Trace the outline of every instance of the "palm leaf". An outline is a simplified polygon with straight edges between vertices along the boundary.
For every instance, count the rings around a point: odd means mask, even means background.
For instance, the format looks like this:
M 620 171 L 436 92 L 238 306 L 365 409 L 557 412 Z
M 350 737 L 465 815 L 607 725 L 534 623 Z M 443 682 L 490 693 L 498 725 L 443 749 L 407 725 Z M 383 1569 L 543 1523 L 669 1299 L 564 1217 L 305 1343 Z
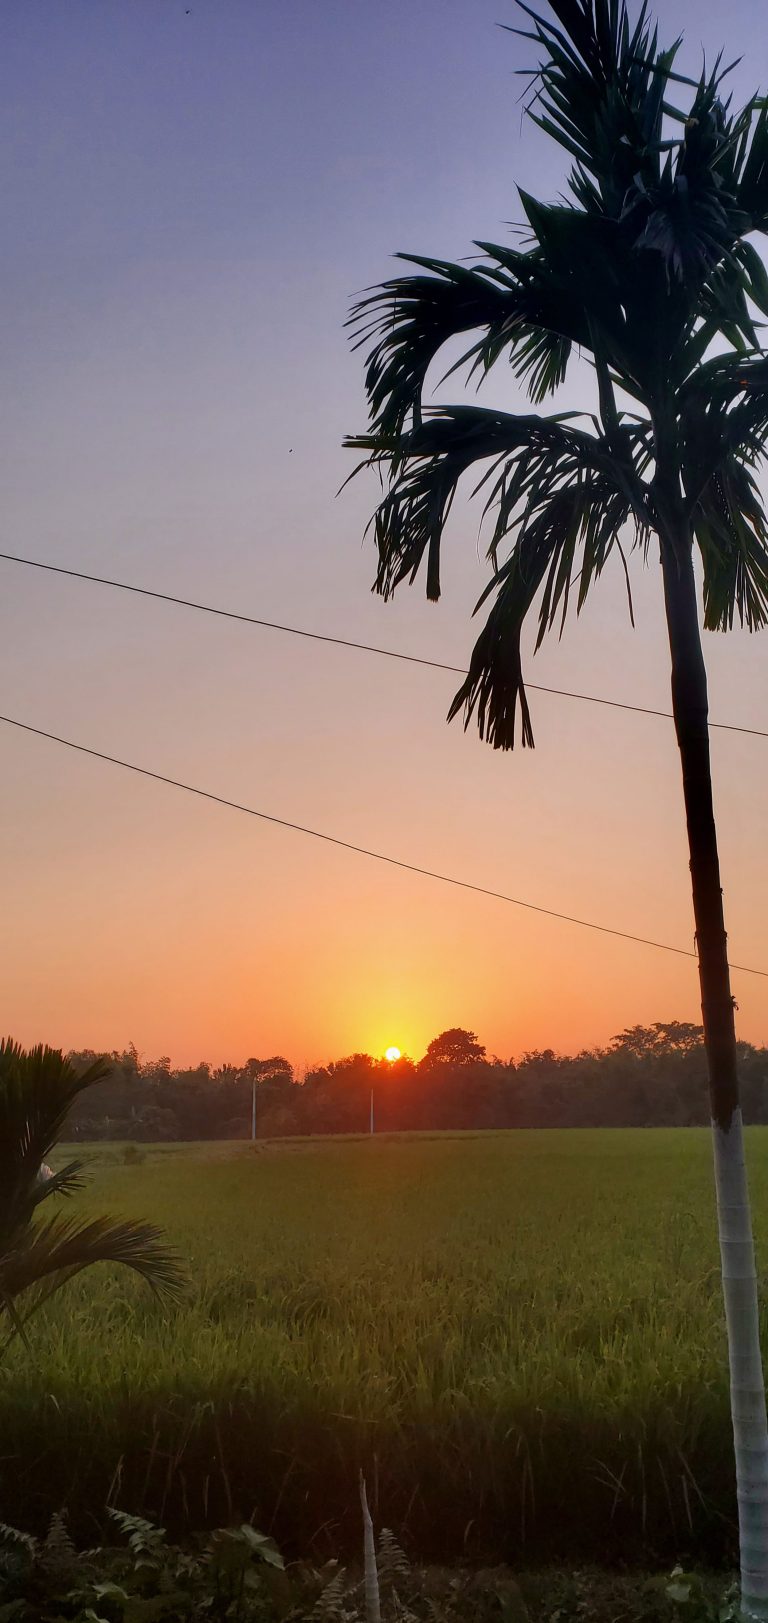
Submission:
M 730 630 L 736 618 L 751 631 L 768 624 L 768 529 L 759 490 L 753 474 L 736 456 L 725 456 L 699 495 L 693 514 L 694 533 L 701 552 L 704 570 L 704 623 L 709 630 Z
M 70 1106 L 79 1093 L 108 1074 L 108 1065 L 100 1059 L 79 1074 L 60 1051 L 41 1046 L 27 1052 L 9 1038 L 0 1043 L 0 1311 L 9 1319 L 9 1338 L 22 1333 L 31 1314 L 77 1273 L 97 1262 L 120 1263 L 136 1271 L 161 1296 L 176 1297 L 185 1281 L 177 1255 L 167 1247 L 160 1230 L 147 1223 L 103 1217 L 88 1219 L 54 1217 L 34 1224 L 35 1209 L 54 1196 L 75 1194 L 83 1185 L 82 1163 L 75 1159 L 53 1173 L 40 1176 L 44 1160 L 60 1136 Z
M 376 341 L 367 359 L 366 382 L 372 422 L 384 433 L 400 432 L 410 412 L 418 411 L 428 368 L 443 346 L 454 336 L 482 326 L 491 335 L 499 336 L 514 310 L 514 286 L 508 277 L 499 282 L 481 267 L 468 268 L 445 262 L 401 254 L 404 261 L 421 266 L 430 274 L 393 278 L 354 305 L 348 325 L 352 330 L 354 348 L 374 337 Z
M 531 398 L 538 402 L 562 383 L 573 344 L 588 338 L 580 289 L 573 284 L 573 267 L 557 281 L 537 250 L 523 253 L 485 242 L 476 244 L 487 256 L 489 264 L 469 267 L 412 255 L 399 255 L 404 262 L 421 266 L 429 274 L 397 277 L 387 281 L 355 305 L 349 321 L 355 348 L 374 340 L 367 358 L 365 380 L 372 425 L 382 434 L 402 433 L 410 416 L 414 428 L 420 423 L 423 392 L 429 367 L 449 340 L 480 328 L 483 336 L 450 367 L 451 373 L 466 365 L 483 376 L 505 352 L 518 376 L 528 381 Z
M 346 443 L 368 453 L 366 463 L 387 470 L 391 483 L 372 520 L 379 556 L 375 589 L 386 599 L 405 578 L 413 580 L 427 555 L 427 596 L 434 601 L 440 594 L 440 553 L 444 529 L 460 479 L 474 464 L 490 462 L 486 477 L 496 475 L 484 511 L 497 511 L 489 552 L 496 559 L 501 542 L 523 513 L 533 517 L 540 503 L 548 500 L 556 489 L 584 471 L 598 473 L 630 506 L 634 496 L 640 504 L 643 493 L 631 455 L 643 438 L 629 427 L 621 430 L 626 452 L 623 458 L 597 438 L 561 419 L 509 414 L 475 407 L 442 407 L 430 409 L 419 428 L 394 440 L 377 434 L 356 437 Z
M 478 609 L 493 591 L 496 599 L 472 653 L 468 674 L 449 709 L 449 721 L 463 709 L 465 729 L 475 715 L 480 735 L 495 748 L 510 749 L 515 745 L 517 712 L 520 707 L 522 745 L 533 746 L 533 733 L 522 673 L 520 644 L 523 625 L 542 587 L 536 648 L 559 617 L 562 632 L 579 559 L 581 563 L 577 612 L 582 608 L 592 580 L 600 575 L 617 541 L 621 526 L 633 516 L 630 503 L 605 475 L 583 471 L 562 485 L 551 485 L 547 495 L 537 501 L 533 515 L 517 535 L 510 557 L 483 593 Z
M 658 179 L 663 99 L 677 46 L 658 54 L 655 33 L 651 33 L 645 4 L 631 29 L 626 4 L 599 0 L 551 0 L 556 25 L 522 4 L 534 27 L 525 34 L 543 50 L 543 60 L 532 77 L 536 89 L 531 111 L 534 119 L 577 161 L 570 185 L 582 207 L 588 200 L 616 220 L 634 183 L 651 185 Z
M 37 1175 L 41 1165 L 60 1136 L 72 1103 L 79 1094 L 107 1074 L 105 1062 L 98 1060 L 80 1074 L 63 1057 L 59 1051 L 40 1045 L 27 1052 L 9 1038 L 0 1041 L 0 1235 L 9 1233 L 16 1224 L 26 1222 L 40 1197 Z
M 765 520 L 755 475 L 768 437 L 768 360 L 760 354 L 760 317 L 768 317 L 768 273 L 748 234 L 768 227 L 768 104 L 755 99 L 733 112 L 723 84 L 729 69 L 719 59 L 694 81 L 674 72 L 678 42 L 662 50 L 644 4 L 633 23 L 625 0 L 551 0 L 551 18 L 522 5 L 529 26 L 521 32 L 539 48 L 528 111 L 571 157 L 570 200 L 553 206 L 520 192 L 529 234 L 524 250 L 479 240 L 488 263 L 467 268 L 416 257 L 421 275 L 391 280 L 358 307 L 359 341 L 374 339 L 366 373 L 372 432 L 348 440 L 384 483 L 371 523 L 379 556 L 375 588 L 386 597 L 426 566 L 427 596 L 439 596 L 442 537 L 461 478 L 476 467 L 490 536 L 493 606 L 475 648 L 469 675 L 450 712 L 477 717 L 482 735 L 499 747 L 510 747 L 521 715 L 523 743 L 532 742 L 520 664 L 521 627 L 538 598 L 538 639 L 582 602 L 615 548 L 626 566 L 618 535 L 629 520 L 642 547 L 674 507 L 678 536 L 688 528 L 704 560 L 705 622 L 711 627 L 764 624 L 766 616 Z M 480 382 L 502 356 L 537 404 L 563 384 L 575 345 L 594 363 L 600 404 L 593 432 L 565 418 L 483 412 L 478 408 L 421 406 L 428 371 L 443 345 L 470 330 L 474 339 L 452 368 L 466 364 Z M 620 409 L 621 390 L 637 401 L 637 417 Z
M 33 1313 L 71 1278 L 96 1263 L 103 1262 L 127 1266 L 142 1277 L 159 1296 L 177 1300 L 184 1288 L 185 1278 L 178 1256 L 167 1245 L 160 1229 L 149 1223 L 102 1217 L 84 1220 L 56 1217 L 32 1229 L 23 1244 L 17 1244 L 0 1258 L 0 1309 L 22 1298 L 21 1322 L 25 1323 Z
M 679 402 L 681 464 L 682 481 L 694 513 L 702 493 L 724 464 L 734 458 L 746 465 L 762 457 L 768 423 L 768 357 L 717 356 L 698 368 L 680 392 Z
M 57 1171 L 47 1170 L 44 1176 L 39 1175 L 34 1189 L 34 1203 L 36 1207 L 53 1196 L 73 1196 L 85 1187 L 84 1167 L 85 1163 L 81 1160 L 73 1160 Z
M 768 225 L 768 103 L 755 98 L 746 110 L 749 118 L 749 133 L 744 139 L 738 167 L 738 181 L 736 193 L 738 205 L 749 218 L 752 228 L 765 230 Z

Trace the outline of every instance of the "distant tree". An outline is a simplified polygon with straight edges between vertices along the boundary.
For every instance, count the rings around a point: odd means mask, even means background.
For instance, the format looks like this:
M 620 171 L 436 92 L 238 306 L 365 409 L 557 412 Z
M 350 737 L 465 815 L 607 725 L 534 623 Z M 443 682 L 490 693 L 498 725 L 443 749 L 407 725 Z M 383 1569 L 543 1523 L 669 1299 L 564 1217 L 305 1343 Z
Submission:
M 74 1101 L 68 1130 L 79 1139 L 129 1139 L 149 1141 L 242 1138 L 250 1134 L 253 1081 L 258 1080 L 257 1136 L 365 1132 L 370 1116 L 370 1090 L 374 1090 L 376 1127 L 378 1131 L 531 1127 L 698 1125 L 706 1121 L 703 1087 L 705 1059 L 700 1026 L 672 1020 L 629 1027 L 615 1036 L 609 1047 L 566 1056 L 548 1048 L 523 1052 L 517 1061 L 489 1060 L 474 1034 L 457 1028 L 441 1035 L 416 1065 L 407 1055 L 393 1063 L 360 1052 L 309 1070 L 304 1083 L 295 1083 L 289 1062 L 281 1056 L 235 1064 L 166 1070 L 153 1061 L 138 1067 L 135 1053 L 77 1054 L 75 1068 L 81 1072 L 97 1060 L 106 1077 Z M 739 1059 L 743 1069 L 745 1120 L 768 1122 L 768 1051 L 739 1043 Z
M 302 1101 L 301 1109 L 305 1132 L 356 1133 L 367 1130 L 370 1107 L 370 1092 L 377 1075 L 377 1063 L 370 1054 L 358 1052 L 308 1071 L 300 1093 Z
M 486 1054 L 485 1046 L 480 1044 L 475 1033 L 461 1028 L 449 1028 L 432 1040 L 428 1046 L 421 1065 L 425 1069 L 466 1066 L 485 1060 Z
M 212 1079 L 217 1086 L 226 1086 L 236 1084 L 243 1078 L 243 1070 L 235 1064 L 226 1062 L 212 1071 Z
M 627 1029 L 611 1038 L 611 1049 L 615 1052 L 627 1052 L 639 1057 L 683 1054 L 702 1047 L 704 1037 L 703 1026 L 691 1023 L 674 1021 L 670 1022 L 657 1022 L 649 1027 L 638 1025 Z
M 285 1096 L 294 1089 L 293 1069 L 289 1061 L 282 1055 L 274 1055 L 264 1060 L 251 1056 L 238 1074 L 242 1085 L 243 1101 L 247 1109 L 246 1131 L 248 1137 L 254 1130 L 257 1137 L 264 1137 L 268 1131 L 277 1134 L 274 1122 L 285 1122 Z M 282 1115 L 276 1112 L 275 1106 L 282 1106 Z
M 560 1062 L 560 1058 L 552 1048 L 527 1050 L 520 1056 L 518 1067 L 525 1067 L 529 1069 L 556 1068 Z
M 266 1081 L 293 1081 L 293 1069 L 291 1064 L 284 1056 L 277 1055 L 262 1060 L 252 1057 L 247 1060 L 242 1072 L 249 1081 L 254 1080 L 259 1083 Z
M 305 1085 L 320 1086 L 333 1082 L 347 1082 L 359 1079 L 368 1080 L 377 1070 L 377 1061 L 369 1054 L 362 1052 L 357 1052 L 336 1060 L 329 1061 L 327 1065 L 315 1067 L 308 1070 L 305 1080 Z
M 92 1050 L 71 1051 L 66 1058 L 77 1074 L 83 1074 L 95 1065 L 99 1067 L 99 1080 L 95 1086 L 90 1086 L 75 1098 L 68 1119 L 68 1128 L 74 1138 L 131 1137 L 132 1133 L 128 1125 L 133 1117 L 141 1111 L 147 1093 L 135 1050 L 132 1046 L 122 1053 L 115 1051 L 108 1056 L 98 1055 Z
M 154 1104 L 148 1104 L 136 1114 L 126 1126 L 125 1130 L 114 1135 L 121 1137 L 127 1137 L 154 1142 L 160 1141 L 169 1142 L 177 1141 L 183 1137 L 180 1121 L 176 1113 L 170 1108 Z

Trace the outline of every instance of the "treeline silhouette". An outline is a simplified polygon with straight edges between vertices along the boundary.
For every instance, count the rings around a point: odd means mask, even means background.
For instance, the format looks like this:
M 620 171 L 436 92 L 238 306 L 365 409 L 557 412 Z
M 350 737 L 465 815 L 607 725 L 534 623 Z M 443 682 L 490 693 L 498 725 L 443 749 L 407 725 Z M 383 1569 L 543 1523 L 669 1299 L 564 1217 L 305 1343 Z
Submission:
M 455 1027 L 437 1036 L 418 1063 L 405 1056 L 393 1063 L 360 1052 L 312 1069 L 299 1081 L 282 1055 L 213 1068 L 207 1062 L 188 1069 L 172 1068 L 168 1058 L 145 1062 L 134 1047 L 108 1055 L 111 1074 L 77 1101 L 68 1130 L 75 1138 L 147 1141 L 249 1138 L 253 1096 L 256 1100 L 256 1136 L 262 1138 L 298 1135 L 364 1133 L 370 1130 L 372 1097 L 375 1131 L 567 1127 L 626 1127 L 703 1125 L 709 1120 L 705 1059 L 700 1026 L 676 1021 L 629 1028 L 615 1036 L 607 1047 L 564 1057 L 549 1049 L 524 1052 L 517 1060 L 490 1059 L 474 1033 Z M 768 1122 L 768 1048 L 739 1044 L 744 1118 L 754 1123 Z M 92 1050 L 70 1054 L 76 1064 L 88 1065 L 96 1056 Z

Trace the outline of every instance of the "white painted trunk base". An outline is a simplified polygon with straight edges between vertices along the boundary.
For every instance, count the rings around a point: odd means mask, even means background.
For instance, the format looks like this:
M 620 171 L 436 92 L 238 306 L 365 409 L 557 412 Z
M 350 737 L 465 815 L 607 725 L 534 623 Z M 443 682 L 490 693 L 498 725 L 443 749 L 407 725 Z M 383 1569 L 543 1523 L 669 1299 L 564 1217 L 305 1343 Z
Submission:
M 757 1283 L 748 1188 L 743 1145 L 741 1110 L 735 1112 L 728 1132 L 712 1123 L 719 1237 L 728 1345 L 739 1523 L 742 1609 L 745 1617 L 768 1621 L 768 1430 L 759 1331 Z

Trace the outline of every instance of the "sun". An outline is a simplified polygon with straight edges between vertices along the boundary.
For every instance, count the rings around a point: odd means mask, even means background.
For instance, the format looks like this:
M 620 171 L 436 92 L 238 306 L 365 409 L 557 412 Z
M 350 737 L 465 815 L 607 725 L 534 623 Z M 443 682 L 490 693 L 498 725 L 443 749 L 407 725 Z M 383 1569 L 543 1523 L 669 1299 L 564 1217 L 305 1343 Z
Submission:
M 385 1052 L 385 1057 L 388 1062 L 393 1063 L 401 1058 L 401 1052 L 399 1048 L 395 1046 L 389 1046 Z

